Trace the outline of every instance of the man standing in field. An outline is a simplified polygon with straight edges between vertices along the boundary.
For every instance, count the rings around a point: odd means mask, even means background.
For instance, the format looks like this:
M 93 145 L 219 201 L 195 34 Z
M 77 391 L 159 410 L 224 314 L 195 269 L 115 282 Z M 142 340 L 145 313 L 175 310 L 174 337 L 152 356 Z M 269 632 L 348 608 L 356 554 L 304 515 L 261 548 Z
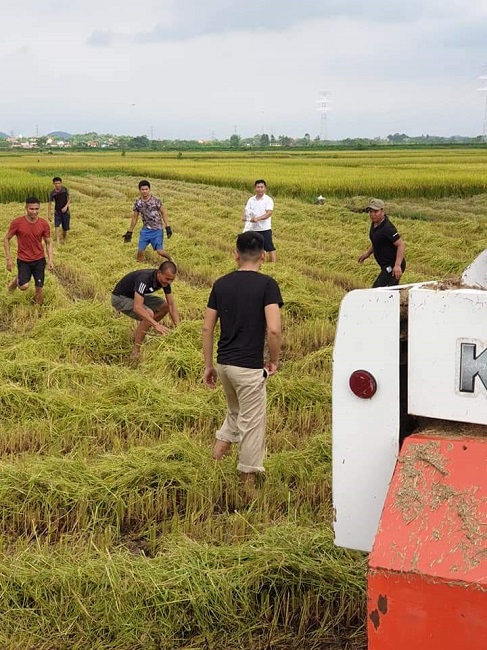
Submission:
M 35 287 L 34 301 L 41 306 L 43 302 L 43 290 L 45 275 L 46 259 L 43 246 L 43 242 L 46 248 L 49 271 L 53 271 L 52 247 L 49 223 L 44 219 L 39 217 L 40 203 L 39 198 L 29 196 L 26 200 L 26 214 L 16 218 L 12 221 L 4 238 L 4 248 L 7 261 L 6 265 L 9 272 L 14 268 L 10 248 L 10 241 L 13 237 L 17 237 L 17 274 L 8 287 L 8 291 L 13 291 L 18 287 L 22 292 L 28 288 L 31 277 L 34 277 Z
M 139 235 L 139 239 L 137 257 L 137 262 L 143 262 L 145 249 L 150 244 L 157 254 L 166 259 L 171 261 L 171 256 L 163 249 L 163 241 L 164 237 L 163 228 L 164 226 L 168 240 L 172 235 L 172 231 L 167 214 L 159 198 L 151 194 L 150 185 L 149 181 L 145 180 L 141 180 L 138 185 L 140 195 L 134 203 L 133 210 L 133 214 L 129 229 L 123 237 L 126 244 L 131 241 L 134 229 L 140 214 L 142 221 L 142 228 Z
M 277 371 L 281 346 L 281 329 L 280 308 L 283 304 L 279 286 L 274 279 L 259 272 L 262 263 L 265 259 L 264 242 L 261 234 L 249 231 L 237 236 L 235 258 L 239 269 L 218 279 L 213 285 L 209 298 L 203 325 L 202 340 L 205 367 L 203 381 L 208 388 L 215 388 L 217 375 L 220 379 L 227 399 L 227 414 L 222 427 L 217 431 L 213 454 L 214 459 L 219 460 L 229 452 L 232 443 L 239 444 L 238 469 L 242 482 L 250 494 L 255 483 L 256 475 L 264 472 L 266 409 L 266 378 Z M 220 337 L 218 346 L 216 370 L 213 364 L 213 339 L 214 331 L 218 318 L 220 322 Z M 267 333 L 269 360 L 264 364 L 264 345 Z
M 70 197 L 68 189 L 62 185 L 62 179 L 59 177 L 54 177 L 52 180 L 54 187 L 49 196 L 48 207 L 48 218 L 51 222 L 51 204 L 54 200 L 54 215 L 55 237 L 56 243 L 60 243 L 60 236 L 59 232 L 61 226 L 63 231 L 62 241 L 65 242 L 67 238 L 67 233 L 70 228 Z
M 243 212 L 242 219 L 245 223 L 243 232 L 248 231 L 259 232 L 262 236 L 264 240 L 264 249 L 267 253 L 270 262 L 276 262 L 276 251 L 272 237 L 272 232 L 271 217 L 274 207 L 274 202 L 266 193 L 267 188 L 266 183 L 262 178 L 254 182 L 255 195 L 249 198 Z
M 176 304 L 172 295 L 171 285 L 175 278 L 177 273 L 176 265 L 171 261 L 166 261 L 161 264 L 157 270 L 151 269 L 134 271 L 126 275 L 117 283 L 112 292 L 111 301 L 113 307 L 118 311 L 136 320 L 140 321 L 134 332 L 134 345 L 131 355 L 131 360 L 137 362 L 140 356 L 140 349 L 148 330 L 152 327 L 161 335 L 167 334 L 170 330 L 159 322 L 169 313 L 172 321 L 176 327 L 180 320 Z M 165 300 L 153 294 L 162 288 L 165 295 Z
M 369 236 L 371 241 L 371 247 L 357 259 L 360 264 L 373 254 L 381 270 L 373 284 L 373 288 L 397 285 L 406 267 L 406 261 L 404 257 L 405 245 L 394 225 L 390 221 L 385 213 L 385 205 L 382 200 L 373 198 L 368 203 L 366 209 L 371 221 Z

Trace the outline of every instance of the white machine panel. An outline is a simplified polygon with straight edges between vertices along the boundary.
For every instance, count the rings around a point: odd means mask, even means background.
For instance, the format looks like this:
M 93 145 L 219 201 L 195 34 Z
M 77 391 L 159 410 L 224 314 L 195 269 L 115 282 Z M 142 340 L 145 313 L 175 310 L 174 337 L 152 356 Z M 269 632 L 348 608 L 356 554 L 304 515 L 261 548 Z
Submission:
M 408 409 L 411 414 L 435 418 L 481 424 L 487 424 L 487 291 L 471 289 L 433 290 L 425 288 L 414 288 L 409 291 L 408 364 Z
M 478 287 L 487 289 L 487 248 L 466 268 L 462 276 L 462 284 L 474 287 Z
M 355 290 L 346 295 L 341 304 L 333 357 L 333 437 L 332 446 L 333 492 L 335 543 L 339 546 L 366 551 L 371 551 L 388 488 L 394 469 L 399 448 L 399 364 L 400 292 L 394 288 Z M 357 370 L 366 370 L 376 378 L 378 392 L 370 399 L 362 399 L 353 394 L 349 386 L 350 375 Z

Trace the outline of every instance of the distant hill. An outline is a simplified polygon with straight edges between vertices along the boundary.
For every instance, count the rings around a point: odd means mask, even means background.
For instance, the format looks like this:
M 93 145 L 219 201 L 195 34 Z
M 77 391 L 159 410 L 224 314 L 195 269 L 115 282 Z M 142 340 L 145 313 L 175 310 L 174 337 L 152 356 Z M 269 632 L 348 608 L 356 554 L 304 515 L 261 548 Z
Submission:
M 6 139 L 8 136 L 9 135 L 3 132 L 0 132 L 0 139 Z
M 63 140 L 68 140 L 72 138 L 72 134 L 62 131 L 54 131 L 47 134 L 48 136 L 57 138 Z

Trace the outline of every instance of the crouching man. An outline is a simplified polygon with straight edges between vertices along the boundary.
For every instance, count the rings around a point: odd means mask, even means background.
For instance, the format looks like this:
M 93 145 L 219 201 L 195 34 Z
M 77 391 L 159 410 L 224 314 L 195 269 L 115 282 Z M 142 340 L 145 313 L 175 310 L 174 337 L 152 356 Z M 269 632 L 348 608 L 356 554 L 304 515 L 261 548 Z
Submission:
M 173 262 L 167 261 L 161 264 L 158 269 L 148 269 L 134 271 L 126 275 L 117 283 L 112 292 L 111 301 L 113 307 L 118 311 L 136 320 L 140 321 L 136 328 L 133 336 L 134 340 L 134 345 L 131 355 L 131 360 L 137 362 L 140 356 L 140 349 L 148 330 L 152 327 L 161 335 L 167 334 L 170 330 L 159 322 L 169 313 L 174 326 L 178 325 L 180 319 L 176 304 L 172 294 L 171 285 L 177 274 L 177 267 Z M 153 294 L 162 289 L 165 295 L 165 300 Z

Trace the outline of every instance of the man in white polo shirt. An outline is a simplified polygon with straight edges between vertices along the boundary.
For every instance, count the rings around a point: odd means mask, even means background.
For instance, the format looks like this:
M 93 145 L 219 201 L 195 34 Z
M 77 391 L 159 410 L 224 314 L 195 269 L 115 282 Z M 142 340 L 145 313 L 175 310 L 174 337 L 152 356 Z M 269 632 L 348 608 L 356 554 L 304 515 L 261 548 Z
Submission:
M 274 207 L 274 202 L 266 193 L 267 188 L 266 183 L 262 178 L 254 182 L 255 195 L 249 198 L 243 212 L 242 219 L 245 223 L 244 227 L 244 231 L 253 231 L 258 232 L 264 237 L 264 248 L 270 262 L 276 262 L 276 250 L 272 238 L 272 232 L 271 217 Z

